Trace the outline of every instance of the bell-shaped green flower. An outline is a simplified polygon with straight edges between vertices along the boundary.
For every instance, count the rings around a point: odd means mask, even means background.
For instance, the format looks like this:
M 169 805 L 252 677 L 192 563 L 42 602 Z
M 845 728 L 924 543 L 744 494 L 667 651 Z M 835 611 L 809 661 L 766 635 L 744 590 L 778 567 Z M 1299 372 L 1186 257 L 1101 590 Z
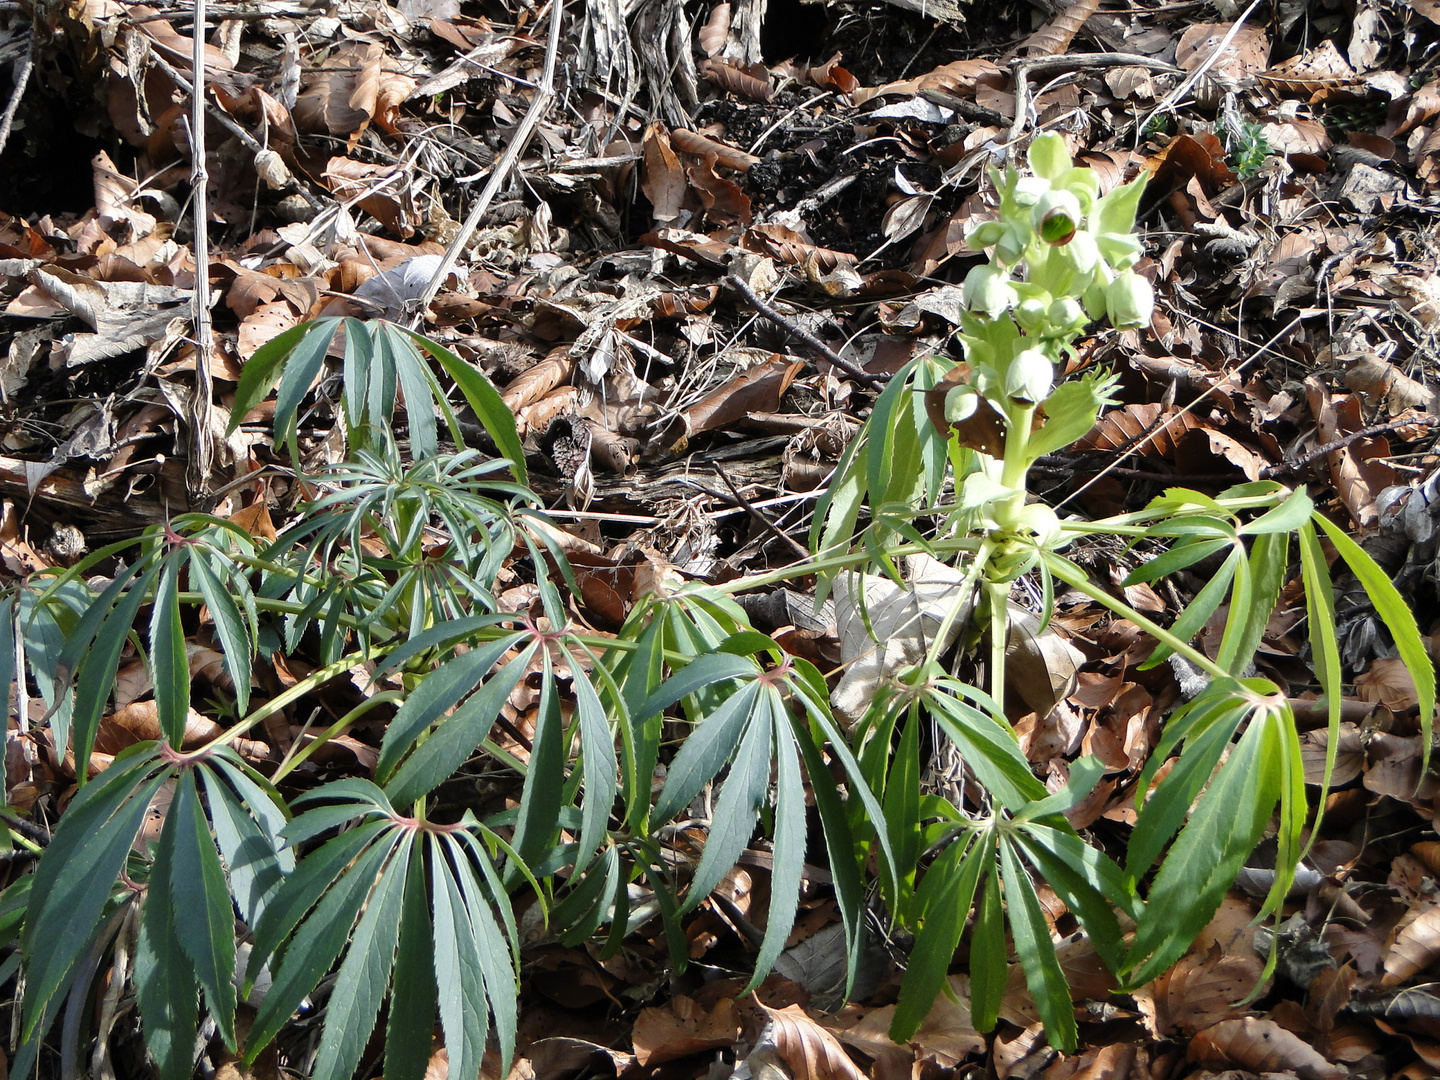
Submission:
M 967 246 L 973 251 L 979 251 L 998 243 L 1007 231 L 1004 222 L 997 220 L 989 220 L 972 225 L 967 228 L 965 239 Z
M 1054 183 L 1072 169 L 1072 161 L 1063 137 L 1055 132 L 1047 132 L 1034 138 L 1027 151 L 1027 162 L 1035 176 Z
M 980 402 L 979 395 L 975 387 L 967 384 L 962 384 L 954 387 L 946 394 L 944 412 L 946 420 L 955 423 L 963 422 L 977 412 Z
M 1018 178 L 1011 191 L 1011 197 L 1017 205 L 1024 207 L 1034 207 L 1051 189 L 1050 181 L 1038 176 Z
M 1069 337 L 1082 329 L 1087 321 L 1087 315 L 1081 304 L 1073 297 L 1063 297 L 1053 300 L 1047 312 L 1047 321 L 1050 327 L 1049 334 L 1058 337 Z
M 974 312 L 982 313 L 992 318 L 997 318 L 1016 303 L 1017 296 L 1009 274 L 1001 267 L 989 264 L 974 267 L 967 276 L 962 289 L 962 298 L 967 308 Z
M 1115 327 L 1121 329 L 1148 325 L 1153 314 L 1154 300 L 1153 290 L 1148 280 L 1132 271 L 1127 270 L 1117 274 L 1106 289 L 1106 304 L 1110 320 Z
M 1047 300 L 1037 296 L 1033 296 L 1020 300 L 1013 312 L 1016 323 L 1028 333 L 1040 332 L 1048 326 L 1048 314 L 1050 305 Z
M 1012 400 L 1029 405 L 1038 404 L 1049 394 L 1054 378 L 1054 366 L 1049 357 L 1039 349 L 1025 349 L 1016 354 L 1007 369 L 1004 387 L 1005 392 Z
M 1083 212 L 1078 198 L 1073 192 L 1062 189 L 1052 189 L 1039 200 L 1032 211 L 1032 221 L 1042 240 L 1051 245 L 1066 245 L 1075 237 L 1083 222 Z

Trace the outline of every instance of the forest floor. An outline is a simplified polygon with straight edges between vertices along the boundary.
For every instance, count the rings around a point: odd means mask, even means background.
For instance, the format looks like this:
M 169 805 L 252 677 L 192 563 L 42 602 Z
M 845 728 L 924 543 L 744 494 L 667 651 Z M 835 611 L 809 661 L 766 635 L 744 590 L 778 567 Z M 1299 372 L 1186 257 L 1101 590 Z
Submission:
M 985 206 L 988 167 L 1015 161 L 1034 132 L 1058 130 L 1107 187 L 1150 173 L 1140 224 L 1158 309 L 1144 331 L 1101 331 L 1081 342 L 1079 366 L 1108 365 L 1122 376 L 1121 400 L 1077 446 L 1038 465 L 1035 495 L 1094 517 L 1136 508 L 1176 484 L 1212 493 L 1262 477 L 1302 486 L 1386 565 L 1431 635 L 1439 617 L 1436 346 L 1440 339 L 1440 6 L 1433 0 L 1278 0 L 1274 3 L 1027 3 L 594 0 L 558 11 L 536 0 L 250 0 L 210 4 L 205 78 L 213 358 L 197 363 L 190 306 L 196 283 L 188 107 L 194 8 L 100 0 L 0 1 L 0 575 L 23 578 L 195 507 L 272 536 L 303 495 L 261 409 L 227 437 L 235 385 L 245 361 L 272 336 L 320 313 L 408 319 L 484 369 L 516 414 L 533 472 L 580 576 L 576 610 L 597 631 L 613 630 L 657 573 L 717 580 L 794 561 L 820 489 L 874 398 L 872 381 L 931 351 L 955 353 L 959 282 L 976 261 L 962 235 Z M 1291 899 L 1270 973 L 1267 930 L 1250 924 L 1271 879 L 1262 864 L 1249 870 L 1186 958 L 1140 994 L 1113 995 L 1091 953 L 1065 954 L 1083 1037 L 1077 1055 L 1050 1050 L 1018 973 L 995 1033 L 975 1033 L 961 991 L 904 1047 L 885 1037 L 904 951 L 879 952 L 860 1001 L 828 1012 L 817 1002 L 843 954 L 819 869 L 782 966 L 753 997 L 739 998 L 753 952 L 746 915 L 765 893 L 769 853 L 753 849 L 683 927 L 693 964 L 673 973 L 658 928 L 615 956 L 543 941 L 526 953 L 519 1076 L 1109 1078 L 1440 1075 L 1440 854 L 1440 777 L 1423 775 L 1414 687 L 1362 602 L 1340 595 L 1347 699 L 1327 813 Z M 1180 690 L 1173 669 L 1135 670 L 1149 647 L 1136 627 L 1062 595 L 1066 697 L 1047 713 L 1013 717 L 1037 774 L 1060 779 L 1076 755 L 1096 754 L 1110 771 L 1074 825 L 1104 839 L 1131 820 L 1135 778 Z M 784 592 L 747 600 L 755 624 L 828 670 L 839 658 L 835 628 L 802 597 Z M 1314 698 L 1297 584 L 1270 626 L 1258 663 L 1300 702 Z M 341 456 L 333 382 L 316 388 L 300 428 L 304 469 Z M 62 754 L 10 773 L 11 805 L 51 807 L 70 787 Z M 313 776 L 368 775 L 377 732 L 358 729 L 306 765 Z M 1175 616 L 1199 582 L 1124 588 L 1129 603 L 1162 623 Z M 1326 759 L 1324 716 L 1299 708 L 1314 782 Z M 1129 552 L 1084 554 L 1119 589 Z M 307 722 L 299 711 L 265 736 L 279 754 Z M 418 313 L 457 235 L 462 256 Z M 1074 928 L 1058 904 L 1051 914 L 1057 942 Z M 471 221 L 481 186 L 502 180 Z

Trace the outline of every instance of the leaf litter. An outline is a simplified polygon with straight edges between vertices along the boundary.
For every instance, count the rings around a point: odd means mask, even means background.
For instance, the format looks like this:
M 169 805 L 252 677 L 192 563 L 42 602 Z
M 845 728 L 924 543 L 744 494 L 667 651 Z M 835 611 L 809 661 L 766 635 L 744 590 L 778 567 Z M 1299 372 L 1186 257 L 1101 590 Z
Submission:
M 1120 373 L 1120 400 L 1080 442 L 1040 462 L 1041 497 L 1099 515 L 1134 508 L 1174 483 L 1207 491 L 1266 476 L 1306 485 L 1403 586 L 1436 650 L 1435 352 L 1440 326 L 1440 95 L 1431 56 L 1440 33 L 1434 4 L 1292 5 L 1205 22 L 1183 5 L 1119 12 L 1080 2 L 1046 20 L 1025 6 L 716 3 L 570 8 L 443 2 L 215 5 L 202 81 L 191 63 L 188 9 L 69 0 L 40 9 L 0 4 L 0 60 L 13 76 L 0 127 L 0 563 L 20 580 L 195 505 L 268 538 L 307 491 L 267 433 L 274 403 L 259 403 L 224 440 L 243 363 L 267 340 L 311 317 L 340 315 L 413 321 L 492 378 L 517 414 L 533 477 L 578 574 L 573 616 L 605 634 L 648 592 L 685 577 L 726 578 L 793 560 L 819 489 L 883 379 L 915 356 L 952 347 L 967 225 L 993 213 L 984 176 L 1034 130 L 1056 129 L 1111 188 L 1147 172 L 1145 273 L 1161 302 L 1151 326 L 1084 340 L 1072 368 Z M 963 962 L 913 1041 L 898 1047 L 886 1035 L 907 942 L 886 942 L 852 1005 L 820 990 L 841 946 L 825 867 L 810 865 L 785 961 L 751 998 L 737 996 L 766 911 L 771 852 L 754 847 L 683 927 L 696 966 L 674 976 L 653 919 L 615 956 L 534 936 L 527 956 L 518 1075 L 841 1076 L 1430 1076 L 1437 1063 L 1437 778 L 1422 774 L 1414 687 L 1372 615 L 1343 595 L 1339 605 L 1349 681 L 1337 774 L 1280 934 L 1246 929 L 1259 903 L 1238 886 L 1185 959 L 1135 996 L 1112 994 L 1072 916 L 1052 894 L 1046 918 L 1074 987 L 1083 1048 L 1069 1058 L 1046 1047 L 1023 980 L 1012 981 L 993 1037 L 971 1030 Z M 1071 819 L 1117 849 L 1165 711 L 1194 689 L 1176 665 L 1140 670 L 1143 636 L 1082 597 L 1060 594 L 1050 626 L 1016 615 L 1010 648 L 1032 692 L 1011 697 L 1028 757 L 1054 789 L 1080 753 L 1100 756 L 1108 775 Z M 204 83 L 214 328 L 212 431 L 194 432 L 189 92 Z M 862 697 L 891 661 L 856 646 L 854 602 L 818 619 L 808 596 L 793 595 L 758 623 Z M 12 722 L 6 757 L 9 805 L 52 817 L 73 792 L 74 759 L 49 742 L 43 691 Z M 359 671 L 284 711 L 237 749 L 261 768 L 304 745 L 373 689 Z M 1293 694 L 1318 783 L 1326 738 L 1296 617 L 1271 621 L 1258 664 Z M 298 783 L 372 773 L 386 718 L 382 707 L 296 770 Z M 335 381 L 320 377 L 298 418 L 299 463 L 312 472 L 344 452 Z M 1202 583 L 1203 566 L 1157 591 L 1122 584 L 1141 551 L 1082 551 L 1142 612 L 1172 618 Z M 134 658 L 117 712 L 103 719 L 90 770 L 156 726 Z M 504 706 L 500 743 L 523 759 L 535 727 L 535 671 Z M 563 23 L 559 98 L 529 124 L 550 53 L 543 27 Z M 220 678 L 207 615 L 186 644 L 196 679 Z M 209 485 L 195 492 L 185 464 L 197 437 L 218 447 Z M 503 805 L 497 779 L 478 771 L 447 797 Z M 293 658 L 256 678 L 270 696 L 309 673 Z M 676 831 L 677 859 L 697 860 L 706 836 L 702 820 Z M 888 635 L 899 651 L 930 646 L 918 615 Z M 534 600 L 517 561 L 506 605 L 520 611 Z M 935 762 L 929 782 L 964 785 L 960 763 Z M 203 741 L 214 722 L 194 713 L 186 729 Z M 479 181 L 496 185 L 472 225 Z

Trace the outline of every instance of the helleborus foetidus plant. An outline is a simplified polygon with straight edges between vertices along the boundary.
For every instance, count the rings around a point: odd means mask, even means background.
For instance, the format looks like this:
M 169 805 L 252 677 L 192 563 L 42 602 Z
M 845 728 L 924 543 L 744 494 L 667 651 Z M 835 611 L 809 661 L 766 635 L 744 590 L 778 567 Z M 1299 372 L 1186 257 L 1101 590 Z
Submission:
M 1153 287 L 1136 269 L 1143 247 L 1134 230 L 1144 177 L 1102 194 L 1094 171 L 1074 165 L 1060 135 L 1034 138 L 1025 169 L 991 170 L 998 214 L 968 231 L 969 247 L 988 256 L 965 276 L 959 340 L 965 363 L 927 357 L 896 376 L 842 461 L 811 531 L 821 569 L 852 565 L 841 552 L 856 551 L 897 580 L 896 559 L 905 552 L 952 553 L 962 582 L 950 619 L 972 623 L 989 650 L 977 664 L 989 693 L 956 681 L 939 663 L 946 634 L 937 634 L 923 664 L 896 672 L 857 726 L 856 741 L 870 787 L 881 800 L 897 879 L 914 890 L 885 896 L 894 916 L 918 935 L 891 1033 L 901 1041 L 914 1034 L 944 982 L 961 935 L 970 926 L 971 1017 L 981 1031 L 994 1023 L 1011 951 L 1018 958 L 1051 1041 L 1066 1049 L 1076 1043 L 1075 1010 L 1032 881 L 1038 876 L 1064 901 L 1121 987 L 1146 983 L 1181 957 L 1274 819 L 1279 871 L 1263 911 L 1277 912 L 1298 861 L 1307 808 L 1295 721 L 1282 689 L 1249 668 L 1284 581 L 1298 568 L 1305 585 L 1315 672 L 1330 708 L 1333 742 L 1339 715 L 1340 679 L 1332 590 L 1319 538 L 1324 534 L 1366 588 L 1422 686 L 1422 725 L 1429 731 L 1435 679 L 1410 612 L 1384 574 L 1300 492 L 1275 483 L 1242 484 L 1216 498 L 1184 490 L 1169 491 L 1141 512 L 1096 522 L 1066 518 L 1027 495 L 1027 472 L 1039 457 L 1066 448 L 1090 430 L 1116 383 L 1106 374 L 1059 378 L 1081 332 L 1104 320 L 1117 329 L 1146 327 L 1154 306 Z M 1135 623 L 1157 640 L 1151 665 L 1178 655 L 1212 681 L 1174 714 L 1137 787 L 1137 819 L 1122 866 L 1077 835 L 1063 817 L 1100 780 L 1103 768 L 1087 758 L 1072 764 L 1069 784 L 1052 794 L 1032 774 L 1003 708 L 1013 585 L 1027 573 L 1036 577 L 1044 625 L 1057 579 Z M 1126 584 L 1151 581 L 1207 558 L 1223 557 L 1220 570 L 1170 628 L 1155 624 L 1099 586 L 1061 552 L 1082 537 L 1107 535 L 1168 543 L 1165 553 L 1136 569 Z M 922 723 L 945 734 L 988 797 L 990 805 L 966 811 L 919 786 Z M 1222 644 L 1213 658 L 1192 645 L 1192 638 L 1227 604 Z M 1162 781 L 1150 782 L 1170 755 L 1179 755 Z M 850 538 L 867 515 L 858 546 Z M 1127 941 L 1120 917 L 1135 924 Z

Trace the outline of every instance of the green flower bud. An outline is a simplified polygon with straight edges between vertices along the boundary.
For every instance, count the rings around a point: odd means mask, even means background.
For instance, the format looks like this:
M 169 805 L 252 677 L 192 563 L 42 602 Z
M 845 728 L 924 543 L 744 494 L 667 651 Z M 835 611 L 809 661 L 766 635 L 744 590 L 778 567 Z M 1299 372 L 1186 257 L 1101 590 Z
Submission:
M 1047 319 L 1049 305 L 1039 298 L 1031 297 L 1020 302 L 1015 308 L 1013 314 L 1016 322 L 1027 332 L 1034 332 L 1040 329 Z
M 944 413 L 946 420 L 955 423 L 960 423 L 976 413 L 979 407 L 979 396 L 974 387 L 962 384 L 954 387 L 946 394 Z
M 1051 245 L 1066 245 L 1075 236 L 1083 218 L 1083 214 L 1078 198 L 1070 191 L 1053 189 L 1040 198 L 1032 212 L 1032 219 L 1042 239 Z
M 990 220 L 971 226 L 966 233 L 966 244 L 972 251 L 980 251 L 999 242 L 1006 232 L 1004 224 L 997 220 Z
M 1006 225 L 1004 234 L 995 246 L 995 257 L 1001 262 L 1007 265 L 1013 265 L 1023 258 L 1031 238 L 1030 231 L 1027 226 L 1011 223 Z
M 1154 300 L 1153 289 L 1148 281 L 1132 271 L 1126 271 L 1117 275 L 1106 289 L 1106 305 L 1111 323 L 1117 328 L 1138 327 L 1149 324 L 1153 312 Z
M 973 268 L 968 274 L 963 286 L 962 295 L 965 305 L 972 311 L 979 312 L 995 318 L 1007 310 L 1015 303 L 1017 298 L 1008 273 L 1001 267 L 987 264 Z
M 1009 398 L 1027 404 L 1037 404 L 1048 395 L 1053 384 L 1054 373 L 1052 361 L 1039 349 L 1025 349 L 1016 355 L 1007 369 L 1004 390 Z
M 1078 301 L 1070 297 L 1062 297 L 1052 301 L 1047 313 L 1047 320 L 1055 336 L 1067 336 L 1081 329 L 1087 320 L 1086 312 Z

